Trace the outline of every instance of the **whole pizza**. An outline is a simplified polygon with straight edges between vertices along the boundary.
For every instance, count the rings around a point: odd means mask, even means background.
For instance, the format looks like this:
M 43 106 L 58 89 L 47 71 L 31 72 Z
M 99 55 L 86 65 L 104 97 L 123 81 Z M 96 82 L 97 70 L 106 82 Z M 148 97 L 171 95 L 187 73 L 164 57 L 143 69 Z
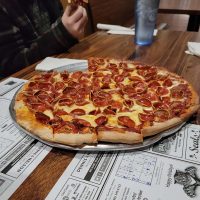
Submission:
M 185 80 L 179 76 L 160 67 L 149 65 L 136 63 L 132 61 L 126 61 L 102 58 L 90 58 L 88 61 L 88 71 L 66 72 L 54 72 L 42 73 L 33 77 L 19 91 L 16 96 L 14 108 L 17 122 L 28 131 L 44 140 L 74 146 L 84 144 L 94 144 L 100 141 L 116 143 L 125 143 L 130 144 L 143 142 L 144 137 L 151 136 L 178 125 L 185 121 L 194 113 L 199 109 L 199 97 L 190 84 Z

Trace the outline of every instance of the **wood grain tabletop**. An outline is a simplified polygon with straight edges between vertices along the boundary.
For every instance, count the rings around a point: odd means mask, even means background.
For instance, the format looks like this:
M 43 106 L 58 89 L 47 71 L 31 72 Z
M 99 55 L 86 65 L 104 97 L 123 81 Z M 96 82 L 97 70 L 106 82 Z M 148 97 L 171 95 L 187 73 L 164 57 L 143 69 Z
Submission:
M 76 45 L 67 52 L 56 56 L 57 57 L 61 57 L 81 59 L 86 59 L 90 57 L 104 57 L 129 60 L 135 60 L 150 64 L 166 67 L 167 69 L 176 73 L 182 76 L 191 83 L 200 95 L 200 57 L 192 56 L 185 53 L 188 41 L 193 41 L 200 42 L 200 33 L 192 32 L 159 31 L 152 45 L 151 46 L 141 47 L 135 45 L 133 36 L 123 35 L 109 35 L 104 32 L 97 32 L 83 39 L 80 43 Z M 58 179 L 62 174 L 73 158 L 76 152 L 57 149 L 53 149 L 32 173 L 23 183 L 11 197 L 12 200 L 28 200 L 35 199 L 39 200 L 45 198 L 55 184 Z M 36 63 L 12 75 L 15 77 L 28 79 L 39 72 L 34 71 Z M 200 124 L 200 112 L 193 117 L 193 122 L 199 124 Z

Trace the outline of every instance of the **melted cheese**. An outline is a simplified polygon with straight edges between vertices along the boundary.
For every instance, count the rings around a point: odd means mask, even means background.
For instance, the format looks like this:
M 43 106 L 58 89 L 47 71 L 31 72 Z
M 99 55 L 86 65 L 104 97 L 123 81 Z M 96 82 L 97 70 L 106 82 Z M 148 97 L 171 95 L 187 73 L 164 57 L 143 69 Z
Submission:
M 141 77 L 137 72 L 136 70 L 135 70 L 131 72 L 131 76 L 136 76 Z
M 51 119 L 55 118 L 54 117 L 53 114 L 51 110 L 45 110 L 43 113 L 46 115 Z
M 135 122 L 136 126 L 140 124 L 141 124 L 141 123 L 138 117 L 138 114 L 142 112 L 139 111 L 132 111 L 134 112 L 130 112 L 118 113 L 117 116 L 109 116 L 108 119 L 108 125 L 115 126 L 120 127 L 118 126 L 122 127 L 118 124 L 118 117 L 121 116 L 127 116 Z
M 141 111 L 142 113 L 144 109 L 147 110 L 152 110 L 152 107 L 146 107 L 139 105 L 134 102 L 134 104 L 132 108 L 132 109 L 137 111 L 141 113 Z
M 123 102 L 123 100 L 119 94 L 116 93 L 112 95 L 112 99 L 115 101 Z
M 127 77 L 123 80 L 122 84 L 127 85 L 128 85 L 133 81 L 130 81 Z
M 61 74 L 58 74 L 53 77 L 55 81 L 56 82 L 63 81 L 60 75 Z
M 90 126 L 96 127 L 97 125 L 95 121 L 96 117 L 97 118 L 99 117 L 92 115 L 84 115 L 82 116 L 78 116 L 79 119 L 82 119 L 87 121 L 92 125 Z
M 96 110 L 96 107 L 92 104 L 88 103 L 90 104 L 87 104 L 83 106 L 78 106 L 74 104 L 71 106 L 70 107 L 66 106 L 59 106 L 57 103 L 56 108 L 57 109 L 62 109 L 68 113 L 69 113 L 75 109 L 78 109 L 76 108 L 81 109 L 82 109 L 88 113 L 91 111 Z
M 73 117 L 69 115 L 61 115 L 60 117 L 65 121 L 70 121 L 68 122 L 72 121 Z

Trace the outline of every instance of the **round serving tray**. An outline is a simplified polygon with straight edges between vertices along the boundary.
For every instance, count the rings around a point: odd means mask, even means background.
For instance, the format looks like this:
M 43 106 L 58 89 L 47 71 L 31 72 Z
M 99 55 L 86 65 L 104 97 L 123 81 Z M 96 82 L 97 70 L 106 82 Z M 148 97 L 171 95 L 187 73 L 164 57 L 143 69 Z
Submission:
M 17 123 L 14 109 L 15 99 L 16 95 L 18 91 L 17 91 L 12 100 L 9 107 L 10 114 L 13 121 L 16 127 L 20 130 L 32 137 L 47 145 L 58 148 L 69 150 L 82 151 L 91 151 L 95 152 L 100 151 L 112 151 L 131 150 L 136 150 L 146 148 L 161 140 L 163 138 L 175 133 L 185 125 L 185 123 L 183 123 L 166 131 L 160 133 L 150 137 L 145 138 L 143 142 L 142 143 L 132 144 L 131 145 L 127 144 L 110 143 L 100 142 L 98 144 L 94 144 L 88 145 L 87 144 L 79 146 L 72 146 L 56 143 L 45 141 L 42 139 L 31 133 L 25 129 Z

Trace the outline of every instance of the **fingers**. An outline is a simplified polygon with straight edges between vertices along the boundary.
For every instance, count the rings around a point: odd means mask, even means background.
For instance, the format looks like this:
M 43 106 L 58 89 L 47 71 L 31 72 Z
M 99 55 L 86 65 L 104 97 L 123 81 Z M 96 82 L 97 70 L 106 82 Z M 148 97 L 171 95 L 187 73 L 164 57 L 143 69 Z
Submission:
M 87 14 L 86 10 L 82 6 L 78 6 L 75 11 L 74 9 L 73 11 L 74 8 L 70 7 L 72 6 L 68 6 L 65 11 L 61 19 L 66 29 L 76 38 L 78 38 L 82 36 L 83 35 L 85 26 L 87 22 Z
M 84 29 L 84 28 L 86 24 L 88 19 L 87 18 L 87 14 L 85 9 L 83 9 L 82 17 L 78 20 L 75 22 L 75 26 L 77 30 L 79 30 Z

